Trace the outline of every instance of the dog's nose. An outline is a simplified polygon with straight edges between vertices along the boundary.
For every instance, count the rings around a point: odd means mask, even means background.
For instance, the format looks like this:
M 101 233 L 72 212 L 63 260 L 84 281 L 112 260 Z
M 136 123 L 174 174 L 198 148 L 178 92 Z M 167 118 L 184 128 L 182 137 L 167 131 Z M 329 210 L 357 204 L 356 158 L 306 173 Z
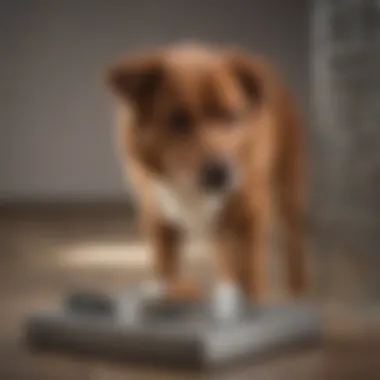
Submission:
M 230 177 L 230 173 L 228 167 L 224 162 L 216 160 L 211 160 L 205 162 L 201 170 L 200 177 L 200 183 L 202 188 L 208 191 L 219 191 L 224 189 L 228 185 Z

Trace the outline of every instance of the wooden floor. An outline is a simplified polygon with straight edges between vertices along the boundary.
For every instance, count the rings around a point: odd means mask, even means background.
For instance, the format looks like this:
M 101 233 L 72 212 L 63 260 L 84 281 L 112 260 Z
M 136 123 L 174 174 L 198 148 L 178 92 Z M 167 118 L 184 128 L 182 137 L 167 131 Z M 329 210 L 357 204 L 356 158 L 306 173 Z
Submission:
M 108 289 L 119 289 L 146 274 L 144 256 L 138 254 L 143 251 L 126 214 L 117 210 L 112 211 L 39 213 L 35 210 L 27 212 L 9 211 L 0 213 L 0 380 L 16 379 L 109 380 L 118 379 L 145 380 L 174 379 L 271 379 L 291 380 L 356 379 L 371 380 L 380 379 L 380 330 L 377 323 L 361 323 L 363 319 L 345 318 L 341 316 L 326 316 L 326 344 L 321 348 L 290 354 L 265 361 L 253 363 L 226 373 L 208 374 L 180 373 L 162 369 L 132 367 L 124 363 L 111 363 L 104 361 L 62 356 L 31 353 L 23 346 L 21 330 L 23 318 L 27 312 L 59 301 L 61 295 L 70 289 L 81 286 Z

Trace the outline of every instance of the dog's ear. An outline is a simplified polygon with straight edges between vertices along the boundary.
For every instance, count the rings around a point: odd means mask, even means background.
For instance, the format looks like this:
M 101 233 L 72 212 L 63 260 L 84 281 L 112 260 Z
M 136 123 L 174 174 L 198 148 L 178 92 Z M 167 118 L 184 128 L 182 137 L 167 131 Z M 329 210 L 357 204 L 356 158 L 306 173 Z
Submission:
M 162 80 L 164 72 L 163 62 L 157 57 L 141 57 L 143 58 L 132 59 L 119 62 L 108 69 L 107 74 L 107 82 L 113 92 L 118 96 L 130 102 L 139 109 L 149 101 L 157 90 Z
M 227 56 L 227 63 L 229 68 L 233 73 L 248 99 L 253 105 L 259 105 L 267 101 L 268 94 L 272 80 L 270 75 L 271 69 L 269 63 L 261 57 L 252 57 L 246 54 L 238 52 L 230 52 Z

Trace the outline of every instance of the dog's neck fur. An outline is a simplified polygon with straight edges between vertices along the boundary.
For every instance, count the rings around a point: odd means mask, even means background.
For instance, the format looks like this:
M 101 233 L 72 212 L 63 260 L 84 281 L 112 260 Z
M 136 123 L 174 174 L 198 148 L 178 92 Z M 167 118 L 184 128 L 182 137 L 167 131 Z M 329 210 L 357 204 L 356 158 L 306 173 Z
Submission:
M 204 236 L 208 234 L 216 223 L 224 202 L 223 196 L 219 195 L 211 196 L 196 194 L 190 194 L 175 188 L 164 182 L 157 182 L 155 191 L 160 212 L 169 221 L 177 224 L 186 230 L 187 233 L 193 236 Z

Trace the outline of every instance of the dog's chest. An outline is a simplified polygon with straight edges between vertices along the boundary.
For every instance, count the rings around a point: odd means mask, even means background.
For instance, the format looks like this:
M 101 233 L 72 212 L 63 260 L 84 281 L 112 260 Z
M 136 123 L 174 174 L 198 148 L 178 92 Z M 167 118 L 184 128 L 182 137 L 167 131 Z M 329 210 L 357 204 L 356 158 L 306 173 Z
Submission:
M 211 232 L 211 230 L 216 223 L 222 207 L 222 201 L 221 197 L 215 196 L 194 196 L 177 191 L 163 184 L 158 184 L 156 190 L 156 194 L 161 213 L 166 219 L 179 225 L 186 229 L 187 233 L 192 236 L 205 237 Z

